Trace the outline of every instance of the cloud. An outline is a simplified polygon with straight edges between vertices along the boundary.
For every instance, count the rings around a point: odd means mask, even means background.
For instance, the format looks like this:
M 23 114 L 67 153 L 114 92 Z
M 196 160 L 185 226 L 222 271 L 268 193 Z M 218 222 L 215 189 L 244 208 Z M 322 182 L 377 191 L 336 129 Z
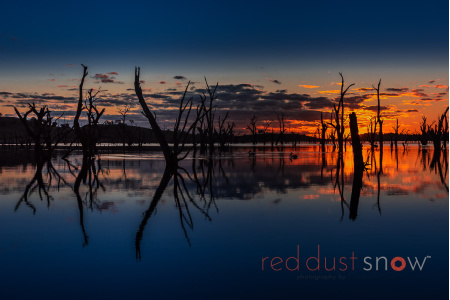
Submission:
M 96 74 L 92 77 L 95 79 L 106 79 L 110 77 L 106 74 Z
M 404 88 L 387 88 L 385 89 L 386 91 L 395 92 L 405 93 L 406 92 L 410 89 L 406 87 L 402 87 Z
M 428 85 L 421 85 L 418 87 L 423 87 L 428 88 L 432 86 Z
M 333 102 L 329 99 L 325 97 L 319 97 L 315 98 L 311 98 L 309 102 L 305 105 L 308 109 L 326 109 L 324 108 L 331 109 L 333 106 Z
M 116 72 L 110 72 L 106 74 L 113 75 L 118 75 L 118 73 Z
M 109 83 L 120 84 L 124 84 L 124 82 L 122 81 L 116 81 L 116 79 L 115 77 L 111 77 L 107 74 L 115 73 L 117 72 L 110 72 L 112 73 L 104 74 L 98 73 L 93 76 L 94 79 L 98 80 L 100 80 L 93 83 Z
M 280 86 L 281 82 L 280 81 L 276 79 L 272 79 L 266 78 L 268 80 L 276 84 L 279 84 Z
M 353 89 L 360 92 L 374 91 L 374 89 L 372 88 L 356 88 L 358 89 Z
M 186 80 L 186 77 L 185 76 L 177 75 L 173 77 L 173 79 L 180 80 Z
M 319 94 L 333 94 L 340 93 L 340 90 L 327 90 L 323 91 L 318 91 Z
M 415 89 L 413 90 L 412 91 L 413 95 L 416 97 L 428 97 L 428 96 L 425 92 L 424 94 L 424 89 Z
M 434 88 L 444 88 L 448 89 L 449 87 L 450 86 L 443 85 L 437 84 L 439 85 L 435 85 Z
M 28 103 L 34 103 L 39 106 L 48 105 L 51 110 L 55 108 L 60 108 L 69 109 L 70 105 L 76 103 L 77 99 L 76 97 L 68 97 L 64 96 L 56 95 L 52 93 L 12 93 L 2 92 L 0 95 L 4 95 L 4 99 L 5 106 L 11 107 L 16 106 L 14 107 L 24 108 L 28 107 Z
M 429 83 L 432 84 L 436 82 L 435 80 L 430 80 Z
M 307 88 L 310 89 L 317 88 L 320 86 L 312 85 L 299 85 L 299 87 Z
M 424 101 L 432 101 L 436 102 L 446 100 L 441 98 L 437 98 L 425 97 L 427 98 L 422 98 L 419 100 Z
M 361 104 L 365 101 L 371 99 L 372 95 L 368 94 L 364 95 L 358 95 L 350 97 L 346 97 L 344 101 L 345 103 L 345 107 L 348 108 L 353 109 L 357 109 L 362 107 Z M 337 101 L 339 100 L 338 96 L 336 99 L 335 97 L 335 101 Z
M 164 81 L 161 81 L 157 83 L 161 84 L 166 84 L 168 82 Z

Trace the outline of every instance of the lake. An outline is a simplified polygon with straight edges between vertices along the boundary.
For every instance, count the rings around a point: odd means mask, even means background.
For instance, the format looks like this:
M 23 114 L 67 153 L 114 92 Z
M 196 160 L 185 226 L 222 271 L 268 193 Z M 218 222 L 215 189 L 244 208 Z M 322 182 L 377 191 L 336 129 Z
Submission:
M 269 299 L 277 298 L 316 299 L 334 298 L 339 299 L 448 299 L 449 233 L 448 152 L 444 150 L 437 160 L 433 160 L 433 148 L 414 145 L 392 149 L 385 144 L 381 160 L 379 148 L 373 154 L 367 146 L 362 149 L 367 166 L 360 185 L 354 177 L 351 145 L 343 155 L 343 164 L 339 164 L 338 153 L 329 146 L 323 153 L 318 145 L 302 145 L 295 148 L 274 149 L 258 147 L 255 156 L 249 156 L 247 147 L 236 147 L 232 151 L 211 157 L 189 157 L 181 162 L 178 174 L 164 174 L 164 156 L 158 152 L 132 153 L 102 153 L 93 163 L 95 169 L 80 186 L 79 193 L 74 192 L 74 183 L 82 161 L 81 155 L 75 153 L 64 161 L 58 151 L 51 165 L 45 165 L 34 183 L 36 168 L 32 153 L 22 151 L 2 152 L 0 162 L 0 294 L 2 299 Z M 291 151 L 297 158 L 290 158 Z

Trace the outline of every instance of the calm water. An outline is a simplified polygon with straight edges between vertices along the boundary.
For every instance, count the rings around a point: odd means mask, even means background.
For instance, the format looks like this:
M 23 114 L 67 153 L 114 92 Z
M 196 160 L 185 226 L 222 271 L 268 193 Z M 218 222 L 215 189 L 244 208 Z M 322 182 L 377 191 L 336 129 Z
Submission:
M 381 165 L 379 149 L 372 156 L 366 147 L 363 153 L 369 168 L 363 175 L 359 200 L 354 185 L 351 147 L 344 154 L 344 166 L 338 167 L 338 152 L 321 153 L 318 146 L 302 146 L 293 151 L 299 158 L 289 159 L 290 150 L 270 152 L 258 151 L 255 157 L 249 157 L 244 147 L 211 160 L 189 158 L 182 162 L 178 175 L 164 179 L 164 162 L 161 153 L 131 154 L 102 154 L 94 164 L 98 173 L 81 186 L 78 197 L 73 188 L 76 176 L 80 170 L 81 156 L 73 155 L 67 162 L 56 156 L 52 162 L 52 167 L 44 166 L 42 180 L 47 185 L 39 187 L 32 180 L 37 170 L 30 153 L 2 153 L 0 161 L 0 299 L 271 299 L 275 298 L 312 299 L 332 298 L 343 299 L 448 299 L 448 210 L 448 153 L 443 152 L 438 163 L 432 161 L 433 148 L 421 150 L 415 145 L 393 151 L 385 145 Z M 393 271 L 390 261 L 395 257 L 402 257 L 407 262 L 404 271 Z M 311 272 L 306 265 L 306 259 L 317 256 L 320 245 L 319 269 Z M 285 259 L 296 256 L 299 245 L 298 270 L 290 271 L 286 268 Z M 423 267 L 412 270 L 408 258 L 413 261 L 416 257 Z M 295 270 L 296 258 L 288 260 L 288 267 Z M 317 260 L 309 260 L 310 269 L 317 268 Z M 387 257 L 379 260 L 378 271 L 375 266 L 375 257 Z M 363 261 L 371 256 L 372 269 Z M 27 195 L 23 194 L 31 181 Z

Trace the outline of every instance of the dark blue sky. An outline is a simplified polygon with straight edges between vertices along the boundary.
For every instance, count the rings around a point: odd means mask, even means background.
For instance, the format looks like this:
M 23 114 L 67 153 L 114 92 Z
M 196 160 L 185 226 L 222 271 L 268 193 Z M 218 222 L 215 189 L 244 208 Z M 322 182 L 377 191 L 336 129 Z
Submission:
M 344 63 L 350 66 L 400 63 L 405 66 L 409 63 L 427 67 L 441 63 L 448 64 L 448 1 L 327 1 L 142 1 L 79 1 L 75 2 L 55 1 L 22 1 L 1 4 L 3 13 L 0 21 L 0 43 L 1 65 L 8 67 L 12 64 L 22 66 L 41 66 L 55 62 L 62 63 L 96 62 L 103 64 L 110 62 L 129 65 L 151 63 L 162 63 L 170 69 L 174 63 L 202 69 L 211 64 L 215 67 L 231 68 L 239 65 L 254 64 L 263 67 L 265 63 L 282 68 L 292 66 L 293 61 L 303 61 L 298 67 L 308 67 L 308 62 L 330 67 Z

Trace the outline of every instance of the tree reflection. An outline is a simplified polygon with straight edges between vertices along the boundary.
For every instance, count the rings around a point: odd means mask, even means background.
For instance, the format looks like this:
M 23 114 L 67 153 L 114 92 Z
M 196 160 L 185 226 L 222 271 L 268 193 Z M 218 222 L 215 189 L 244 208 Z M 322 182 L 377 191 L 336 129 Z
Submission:
M 415 187 L 408 183 L 417 178 L 416 173 L 426 169 L 442 189 L 448 190 L 448 156 L 447 149 L 443 149 L 431 159 L 431 152 L 425 148 L 410 147 L 411 154 L 405 153 L 399 157 L 395 147 L 391 151 L 391 155 L 382 155 L 380 147 L 373 151 L 366 147 L 361 152 L 364 157 L 363 168 L 356 168 L 351 158 L 351 153 L 326 152 L 318 151 L 322 147 L 315 146 L 306 151 L 300 151 L 297 159 L 289 161 L 286 154 L 291 151 L 287 148 L 285 152 L 268 152 L 261 151 L 254 157 L 248 157 L 247 152 L 243 149 L 227 155 L 199 157 L 185 160 L 176 168 L 161 168 L 162 160 L 141 158 L 137 155 L 137 160 L 120 157 L 83 157 L 81 162 L 81 155 L 58 160 L 57 154 L 51 161 L 41 161 L 35 164 L 35 168 L 27 176 L 25 183 L 17 181 L 20 186 L 20 198 L 16 204 L 16 211 L 24 205 L 34 213 L 40 208 L 36 200 L 33 204 L 31 194 L 37 197 L 48 207 L 53 200 L 58 198 L 56 194 L 63 186 L 75 196 L 79 218 L 79 225 L 83 234 L 83 246 L 88 246 L 89 238 L 85 226 L 86 212 L 100 210 L 108 206 L 99 200 L 102 193 L 110 193 L 116 191 L 126 192 L 133 197 L 134 193 L 145 193 L 152 185 L 151 200 L 141 219 L 135 238 L 136 258 L 140 259 L 144 232 L 151 217 L 155 214 L 162 195 L 167 195 L 175 204 L 177 217 L 175 221 L 179 225 L 188 245 L 191 245 L 191 237 L 196 214 L 201 214 L 206 220 L 211 220 L 211 212 L 219 212 L 219 201 L 228 200 L 251 201 L 255 199 L 273 198 L 267 203 L 280 203 L 284 196 L 308 199 L 335 194 L 338 198 L 340 207 L 335 209 L 342 222 L 348 208 L 348 220 L 356 221 L 361 207 L 360 202 L 376 198 L 376 202 L 371 206 L 376 214 L 382 214 L 382 198 L 416 193 Z M 303 198 L 305 189 L 311 191 L 305 195 L 313 198 Z M 404 181 L 396 180 L 402 176 L 406 176 Z M 150 178 L 156 178 L 157 182 L 153 182 Z M 419 190 L 423 194 L 429 191 Z
M 207 160 L 207 170 L 204 169 L 204 160 L 200 160 L 200 167 L 202 174 L 201 178 L 197 173 L 195 163 L 196 159 L 194 159 L 193 166 L 194 176 L 191 177 L 187 170 L 179 166 L 176 168 L 166 167 L 160 182 L 157 188 L 150 204 L 144 214 L 135 238 L 136 259 L 141 260 L 141 245 L 143 238 L 144 231 L 150 218 L 156 212 L 157 206 L 164 192 L 167 188 L 173 177 L 173 198 L 177 207 L 181 227 L 187 242 L 191 247 L 191 243 L 187 229 L 193 230 L 194 224 L 192 215 L 190 209 L 190 205 L 203 214 L 207 220 L 211 221 L 208 211 L 212 203 L 215 205 L 214 199 L 214 195 L 212 191 L 212 181 L 214 170 L 212 158 Z M 201 207 L 192 196 L 186 183 L 186 179 L 195 183 L 201 200 L 204 200 L 205 206 Z M 210 195 L 209 202 L 206 202 L 206 189 L 209 185 Z

